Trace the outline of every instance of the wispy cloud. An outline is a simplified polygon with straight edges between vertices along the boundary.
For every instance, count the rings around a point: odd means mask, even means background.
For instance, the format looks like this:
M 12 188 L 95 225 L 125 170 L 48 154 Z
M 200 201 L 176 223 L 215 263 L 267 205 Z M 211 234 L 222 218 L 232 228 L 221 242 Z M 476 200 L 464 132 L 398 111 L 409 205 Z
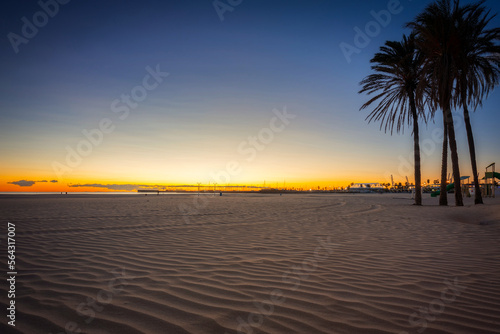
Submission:
M 33 186 L 36 182 L 37 181 L 20 180 L 18 181 L 7 182 L 9 183 L 7 184 L 12 184 L 17 185 L 21 187 L 29 187 Z
M 7 182 L 8 184 L 12 184 L 17 185 L 21 187 L 30 187 L 34 185 L 36 183 L 48 183 L 46 182 L 56 183 L 59 181 L 57 180 L 49 180 L 51 181 L 43 180 L 36 181 L 28 180 L 18 180 L 20 181 L 15 181 Z

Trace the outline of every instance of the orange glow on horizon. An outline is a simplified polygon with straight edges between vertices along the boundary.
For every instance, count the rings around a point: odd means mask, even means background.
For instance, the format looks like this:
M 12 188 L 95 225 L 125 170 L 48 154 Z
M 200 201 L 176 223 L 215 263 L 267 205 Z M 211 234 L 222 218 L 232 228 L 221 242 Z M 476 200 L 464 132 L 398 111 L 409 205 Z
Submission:
M 71 182 L 67 181 L 59 182 L 42 182 L 38 181 L 30 186 L 20 186 L 16 184 L 5 182 L 0 183 L 0 192 L 85 192 L 112 192 L 129 191 L 133 192 L 137 189 L 143 189 L 145 188 L 174 190 L 197 191 L 198 187 L 198 183 L 186 182 L 115 182 L 112 180 L 79 180 L 81 181 L 73 180 Z M 243 189 L 250 190 L 254 189 L 258 190 L 263 188 L 297 190 L 306 190 L 313 189 L 330 190 L 341 187 L 347 187 L 354 179 L 347 180 L 318 180 L 288 181 L 284 180 L 278 181 L 268 180 L 270 181 L 250 182 L 223 184 L 216 184 L 216 188 L 224 191 L 239 190 Z M 213 190 L 214 183 L 201 183 L 202 189 L 208 189 Z M 128 185 L 135 185 L 135 189 L 119 189 L 121 185 L 129 187 Z M 92 186 L 76 187 L 73 185 L 84 185 L 87 184 L 97 184 L 103 186 Z M 110 185 L 111 189 L 105 187 L 105 185 Z M 192 187 L 181 187 L 187 185 Z M 23 180 L 18 178 L 15 180 Z
M 129 173 L 125 178 L 119 175 L 97 178 L 86 177 L 81 174 L 75 177 L 58 180 L 47 178 L 38 173 L 28 176 L 10 172 L 10 175 L 4 176 L 0 182 L 0 192 L 100 192 L 134 191 L 144 188 L 165 189 L 170 190 L 179 189 L 196 191 L 198 182 L 207 189 L 213 187 L 215 182 L 212 178 L 209 183 L 209 177 L 195 177 L 188 179 L 184 177 L 175 180 L 161 179 L 161 177 L 152 175 L 134 178 L 134 173 Z M 351 171 L 352 175 L 331 172 L 327 173 L 339 175 L 335 178 L 326 175 L 321 178 L 321 174 L 326 174 L 326 170 L 316 171 L 317 177 L 291 177 L 286 175 L 282 177 L 275 177 L 280 173 L 271 172 L 269 177 L 261 176 L 235 179 L 228 183 L 217 181 L 217 188 L 226 191 L 231 191 L 233 186 L 250 187 L 246 190 L 266 188 L 296 190 L 323 189 L 330 190 L 348 186 L 352 183 L 365 182 L 373 182 L 386 183 L 390 182 L 381 173 Z M 394 177 L 394 182 L 406 182 L 402 178 Z M 96 186 L 82 186 L 75 187 L 75 185 L 88 185 L 98 185 Z M 312 174 L 308 170 L 302 173 Z M 188 184 L 192 187 L 181 187 Z

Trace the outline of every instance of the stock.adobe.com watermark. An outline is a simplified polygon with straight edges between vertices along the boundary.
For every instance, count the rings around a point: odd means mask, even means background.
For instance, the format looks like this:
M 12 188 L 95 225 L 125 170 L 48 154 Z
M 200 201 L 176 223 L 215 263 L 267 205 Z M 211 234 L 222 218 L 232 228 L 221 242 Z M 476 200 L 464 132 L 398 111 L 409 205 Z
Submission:
M 420 142 L 420 166 L 423 166 L 427 159 L 433 157 L 438 151 L 442 149 L 442 144 L 444 137 L 444 131 L 442 127 L 434 128 L 425 138 L 421 133 Z M 399 162 L 396 170 L 387 170 L 383 175 L 385 182 L 391 182 L 394 176 L 403 179 L 409 175 L 413 175 L 415 170 L 414 153 L 415 152 L 411 151 L 406 155 L 399 155 L 398 158 Z M 461 114 L 457 111 L 452 111 L 452 115 L 454 122 L 454 127 L 456 132 L 465 126 L 464 120 Z
M 274 141 L 275 135 L 284 131 L 287 126 L 291 124 L 291 120 L 296 119 L 296 115 L 288 113 L 286 106 L 282 109 L 284 110 L 273 109 L 272 113 L 275 115 L 270 120 L 267 127 L 261 128 L 255 135 L 251 135 L 245 140 L 240 143 L 237 148 L 237 153 L 241 156 L 245 157 L 245 162 L 252 162 L 257 158 L 258 152 L 264 151 L 266 147 Z M 221 184 L 226 184 L 230 182 L 232 177 L 241 173 L 241 166 L 240 162 L 236 160 L 227 162 L 225 170 L 221 170 L 216 172 L 210 172 L 210 176 L 213 182 Z
M 360 54 L 362 50 L 369 46 L 373 38 L 379 36 L 384 28 L 388 27 L 392 20 L 392 17 L 401 13 L 404 9 L 404 8 L 399 0 L 389 0 L 385 9 L 379 10 L 371 10 L 370 13 L 371 19 L 361 28 L 356 25 L 353 29 L 355 34 L 354 35 L 352 43 L 342 42 L 338 45 L 346 60 L 350 64 L 352 61 L 353 54 Z
M 297 115 L 289 113 L 285 105 L 282 110 L 272 109 L 273 116 L 269 121 L 268 126 L 262 128 L 254 135 L 249 136 L 238 145 L 236 151 L 243 160 L 232 160 L 228 161 L 223 169 L 210 172 L 210 179 L 213 184 L 229 184 L 234 177 L 242 173 L 243 169 L 242 164 L 252 162 L 258 157 L 258 153 L 266 149 L 274 140 L 276 135 L 284 131 L 291 123 L 291 121 L 297 117 Z M 209 199 L 203 196 L 194 196 L 192 204 L 179 203 L 178 207 L 186 224 L 190 224 L 190 216 L 198 214 L 203 209 L 208 206 Z
M 74 171 L 73 169 L 79 167 L 83 161 L 83 158 L 88 156 L 93 152 L 94 148 L 99 146 L 103 143 L 105 136 L 111 134 L 116 128 L 115 122 L 110 118 L 104 117 L 98 122 L 96 127 L 90 130 L 84 129 L 81 132 L 84 138 L 80 139 L 77 144 L 73 146 L 67 145 L 65 148 L 66 154 L 64 162 L 56 161 L 52 161 L 52 169 L 60 180 L 64 174 Z M 125 93 L 121 94 L 120 98 L 112 101 L 110 105 L 111 112 L 117 116 L 120 121 L 124 121 L 129 117 L 131 110 L 138 108 L 140 102 L 142 102 L 147 98 L 148 93 L 156 89 L 170 73 L 166 72 L 162 72 L 159 63 L 154 69 L 148 65 L 145 69 L 147 73 L 143 78 L 141 84 L 137 85 L 131 89 L 130 93 Z
M 324 238 L 317 238 L 318 245 L 314 251 L 314 255 L 303 260 L 300 265 L 293 265 L 290 269 L 283 273 L 281 279 L 283 283 L 291 285 L 288 289 L 293 292 L 297 291 L 303 281 L 309 278 L 310 274 L 317 270 L 318 265 L 318 261 L 324 261 L 334 252 L 334 248 L 341 245 L 332 242 L 331 236 Z M 273 315 L 277 307 L 286 302 L 286 295 L 284 291 L 280 289 L 273 289 L 269 294 L 269 299 L 258 302 L 254 302 L 255 311 L 249 313 L 245 319 L 240 316 L 237 317 L 236 321 L 238 325 L 236 328 L 237 334 L 253 334 L 255 329 L 259 328 L 263 325 L 266 318 Z M 230 334 L 226 332 L 225 334 Z
M 8 32 L 7 37 L 16 55 L 20 51 L 19 47 L 23 44 L 27 44 L 38 34 L 39 30 L 47 25 L 50 19 L 55 17 L 59 13 L 60 5 L 67 5 L 71 0 L 45 0 L 47 1 L 40 0 L 37 3 L 41 9 L 33 14 L 30 19 L 24 15 L 21 19 L 22 24 L 19 33 Z
M 216 0 L 212 2 L 212 4 L 221 22 L 225 20 L 224 16 L 226 12 L 233 12 L 235 8 L 236 7 L 240 5 L 243 1 L 244 0 Z
M 427 307 L 421 307 L 417 309 L 417 311 L 411 314 L 408 319 L 409 324 L 412 328 L 416 328 L 416 332 L 423 333 L 427 328 L 429 323 L 435 321 L 439 315 L 445 312 L 447 305 L 452 303 L 460 296 L 462 292 L 466 290 L 465 286 L 459 284 L 459 280 L 456 276 L 453 282 L 448 279 L 444 280 L 445 288 L 441 290 L 440 297 L 432 300 Z M 397 334 L 410 334 L 410 331 L 402 331 Z
M 121 271 L 117 270 L 113 270 L 112 273 L 114 277 L 108 281 L 106 288 L 99 290 L 94 297 L 87 297 L 86 301 L 79 304 L 76 309 L 76 312 L 79 316 L 84 318 L 84 323 L 88 325 L 96 318 L 97 313 L 103 312 L 106 306 L 112 303 L 114 297 L 121 293 L 129 283 L 127 282 L 134 278 L 128 275 L 123 268 Z M 57 334 L 78 334 L 83 333 L 79 323 L 72 321 L 68 321 L 65 325 L 64 332 L 54 333 Z

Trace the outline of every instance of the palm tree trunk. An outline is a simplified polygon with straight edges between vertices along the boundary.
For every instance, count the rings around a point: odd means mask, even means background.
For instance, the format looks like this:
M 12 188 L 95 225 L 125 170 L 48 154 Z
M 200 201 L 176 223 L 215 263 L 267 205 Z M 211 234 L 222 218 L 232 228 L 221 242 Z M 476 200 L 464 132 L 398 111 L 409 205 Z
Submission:
M 461 187 L 460 175 L 458 153 L 457 146 L 454 129 L 453 116 L 449 105 L 446 109 L 446 121 L 448 125 L 448 132 L 449 142 L 451 154 L 452 166 L 454 180 L 455 206 L 463 206 L 463 199 Z
M 413 93 L 410 96 L 410 106 L 413 118 L 413 126 L 414 148 L 414 166 L 415 172 L 414 170 L 415 184 L 415 205 L 422 205 L 421 177 L 421 164 L 420 157 L 419 134 L 418 117 L 417 113 Z
M 464 120 L 466 127 L 467 136 L 470 156 L 473 175 L 475 187 L 475 204 L 483 204 L 483 202 L 479 182 L 479 178 L 477 170 L 475 147 L 472 129 L 470 121 L 470 118 L 466 102 L 464 104 Z
M 448 151 L 448 128 L 445 113 L 443 109 L 443 140 L 442 155 L 441 178 L 440 190 L 439 205 L 444 206 L 448 206 L 447 195 L 447 189 L 446 191 L 447 183 L 447 173 Z

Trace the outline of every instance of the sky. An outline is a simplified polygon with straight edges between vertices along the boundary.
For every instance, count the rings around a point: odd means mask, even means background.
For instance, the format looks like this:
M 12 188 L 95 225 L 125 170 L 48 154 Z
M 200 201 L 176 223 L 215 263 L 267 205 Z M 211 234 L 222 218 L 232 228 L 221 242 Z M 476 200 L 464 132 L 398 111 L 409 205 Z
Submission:
M 411 130 L 392 135 L 380 130 L 379 124 L 364 121 L 370 110 L 359 110 L 368 97 L 358 94 L 360 81 L 371 73 L 369 60 L 387 40 L 399 40 L 409 31 L 403 27 L 431 1 L 390 0 L 386 1 L 272 1 L 246 0 L 112 1 L 43 0 L 37 1 L 7 1 L 1 14 L 2 41 L 0 47 L 0 191 L 70 191 L 131 190 L 145 186 L 196 184 L 267 185 L 271 186 L 324 187 L 346 186 L 352 182 L 390 182 L 390 174 L 397 183 L 413 179 Z M 500 104 L 498 87 L 472 116 L 480 173 L 488 164 L 500 160 L 500 135 L 497 109 Z M 421 125 L 423 181 L 439 179 L 441 159 L 441 120 L 439 112 L 434 120 Z M 471 175 L 465 128 L 458 111 L 455 116 L 461 175 Z M 500 3 L 489 0 L 484 4 L 495 13 L 500 11 Z M 500 18 L 494 18 L 490 26 L 500 26 Z

